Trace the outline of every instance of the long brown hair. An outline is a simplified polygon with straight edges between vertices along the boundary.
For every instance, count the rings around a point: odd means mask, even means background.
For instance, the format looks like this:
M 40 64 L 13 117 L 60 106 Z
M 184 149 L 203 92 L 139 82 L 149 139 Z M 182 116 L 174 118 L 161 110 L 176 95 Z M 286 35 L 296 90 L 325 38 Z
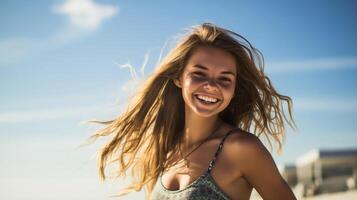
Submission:
M 103 181 L 107 178 L 105 170 L 111 162 L 119 165 L 115 172 L 117 177 L 126 176 L 128 171 L 131 171 L 133 183 L 119 193 L 122 195 L 134 190 L 139 191 L 145 186 L 149 195 L 150 194 L 161 172 L 168 167 L 170 159 L 170 152 L 175 151 L 180 137 L 180 132 L 184 127 L 184 103 L 180 89 L 174 84 L 173 80 L 178 79 L 182 72 L 188 60 L 196 48 L 200 46 L 210 46 L 222 49 L 230 53 L 235 57 L 237 65 L 237 76 L 235 94 L 227 108 L 218 115 L 223 121 L 248 132 L 252 132 L 258 136 L 266 135 L 270 144 L 269 138 L 275 139 L 280 152 L 285 132 L 284 119 L 294 130 L 296 126 L 292 114 L 292 102 L 290 97 L 279 94 L 272 85 L 270 80 L 264 73 L 264 60 L 260 51 L 256 49 L 242 36 L 232 31 L 218 27 L 210 23 L 205 23 L 198 26 L 194 26 L 168 54 L 156 69 L 133 99 L 125 112 L 115 119 L 108 121 L 90 121 L 106 125 L 87 140 L 96 139 L 103 136 L 112 136 L 109 142 L 99 151 L 99 174 Z M 288 104 L 289 120 L 283 110 L 283 100 Z

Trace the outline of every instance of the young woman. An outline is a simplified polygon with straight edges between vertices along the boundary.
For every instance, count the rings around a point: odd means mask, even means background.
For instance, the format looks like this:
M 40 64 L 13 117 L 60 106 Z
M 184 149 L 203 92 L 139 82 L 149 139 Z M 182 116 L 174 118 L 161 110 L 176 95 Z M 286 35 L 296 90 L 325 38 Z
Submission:
M 99 161 L 99 172 L 102 179 L 106 179 L 105 168 L 111 163 L 117 163 L 118 167 L 116 172 L 117 176 L 124 176 L 130 168 L 133 182 L 122 194 L 134 190 L 138 191 L 145 187 L 149 198 L 154 200 L 161 199 L 231 199 L 248 200 L 254 187 L 264 199 L 295 199 L 294 194 L 281 176 L 270 154 L 258 137 L 262 135 L 276 140 L 280 151 L 285 130 L 283 117 L 292 128 L 296 128 L 291 111 L 292 103 L 290 97 L 279 94 L 274 88 L 263 70 L 263 57 L 247 40 L 238 34 L 209 23 L 205 23 L 193 28 L 167 56 L 146 83 L 126 111 L 116 119 L 99 123 L 106 124 L 106 127 L 96 132 L 92 137 L 113 136 L 100 152 Z M 283 100 L 288 104 L 289 120 L 283 111 Z

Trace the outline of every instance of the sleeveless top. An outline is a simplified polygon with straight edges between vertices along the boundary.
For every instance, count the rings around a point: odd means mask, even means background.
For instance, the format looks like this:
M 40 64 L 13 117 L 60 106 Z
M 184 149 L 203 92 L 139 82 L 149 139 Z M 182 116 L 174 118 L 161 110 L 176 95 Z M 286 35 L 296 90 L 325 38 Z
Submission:
M 225 140 L 233 131 L 238 129 L 234 128 L 236 129 L 232 129 L 226 133 L 221 141 L 217 150 L 213 158 L 209 163 L 207 171 L 194 181 L 183 189 L 175 190 L 170 190 L 166 189 L 162 182 L 162 175 L 159 177 L 151 195 L 151 200 L 182 200 L 180 199 L 189 200 L 213 200 L 211 199 L 220 200 L 230 200 L 227 194 L 224 193 L 219 187 L 213 178 L 211 172 L 222 148 Z

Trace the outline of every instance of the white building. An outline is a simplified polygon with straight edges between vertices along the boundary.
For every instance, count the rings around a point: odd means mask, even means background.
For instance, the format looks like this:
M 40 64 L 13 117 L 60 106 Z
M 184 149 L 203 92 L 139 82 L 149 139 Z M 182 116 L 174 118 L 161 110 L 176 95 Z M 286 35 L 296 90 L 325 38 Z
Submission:
M 303 196 L 310 196 L 325 193 L 329 193 L 342 191 L 346 191 L 352 189 L 356 189 L 357 171 L 357 149 L 331 150 L 316 150 L 311 151 L 297 159 L 296 164 L 296 173 L 298 185 L 295 187 L 300 187 Z M 293 170 L 290 170 L 290 180 L 293 175 Z

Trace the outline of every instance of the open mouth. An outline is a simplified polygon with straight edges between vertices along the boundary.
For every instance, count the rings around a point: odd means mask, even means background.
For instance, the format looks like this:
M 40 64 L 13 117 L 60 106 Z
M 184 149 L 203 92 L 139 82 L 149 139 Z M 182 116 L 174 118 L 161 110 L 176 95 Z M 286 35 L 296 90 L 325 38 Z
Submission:
M 216 104 L 221 101 L 220 99 L 208 97 L 201 95 L 194 95 L 195 98 L 200 102 L 206 105 L 212 105 Z

